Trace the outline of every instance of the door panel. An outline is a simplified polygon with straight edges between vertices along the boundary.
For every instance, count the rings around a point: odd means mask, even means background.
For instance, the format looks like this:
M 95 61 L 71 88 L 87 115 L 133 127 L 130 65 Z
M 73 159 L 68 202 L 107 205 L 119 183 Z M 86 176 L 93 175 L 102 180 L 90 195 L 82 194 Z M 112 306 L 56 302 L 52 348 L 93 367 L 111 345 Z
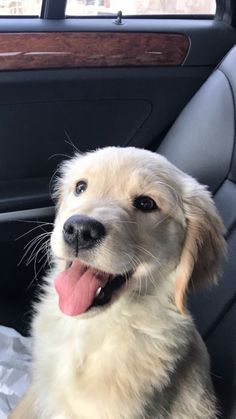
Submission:
M 136 70 L 131 68 L 121 69 L 92 69 L 37 71 L 0 73 L 0 129 L 3 140 L 1 145 L 0 164 L 0 211 L 12 211 L 33 208 L 39 206 L 51 205 L 49 197 L 49 182 L 58 164 L 65 155 L 72 155 L 74 151 L 72 146 L 68 144 L 69 138 L 81 152 L 108 145 L 134 145 L 143 147 L 149 145 L 153 140 L 159 141 L 158 136 L 163 133 L 210 71 L 204 68 L 158 68 L 144 68 Z

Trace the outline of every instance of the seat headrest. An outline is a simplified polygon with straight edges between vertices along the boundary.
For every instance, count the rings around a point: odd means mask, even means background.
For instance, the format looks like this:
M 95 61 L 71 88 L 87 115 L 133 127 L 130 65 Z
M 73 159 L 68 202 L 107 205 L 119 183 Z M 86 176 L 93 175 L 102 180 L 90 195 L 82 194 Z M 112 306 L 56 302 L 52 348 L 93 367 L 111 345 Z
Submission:
M 234 155 L 234 146 L 236 110 L 235 111 L 236 93 L 236 46 L 231 50 L 212 74 L 202 86 L 183 110 L 170 130 L 162 142 L 157 151 L 165 156 L 178 167 L 196 178 L 202 183 L 208 185 L 211 191 L 214 192 L 218 189 L 224 180 L 229 176 L 231 180 L 236 180 L 236 158 Z

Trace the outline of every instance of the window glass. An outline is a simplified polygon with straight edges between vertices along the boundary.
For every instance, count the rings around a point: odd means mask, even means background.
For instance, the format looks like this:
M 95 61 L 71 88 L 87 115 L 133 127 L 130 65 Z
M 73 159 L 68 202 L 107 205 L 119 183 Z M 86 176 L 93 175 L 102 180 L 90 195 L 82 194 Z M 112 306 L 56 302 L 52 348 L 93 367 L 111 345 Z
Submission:
M 124 15 L 136 15 L 169 14 L 215 14 L 216 8 L 216 0 L 67 0 L 66 14 L 71 16 L 96 15 L 103 15 L 116 14 L 120 9 Z
M 17 16 L 17 15 L 21 16 L 25 16 L 29 15 L 34 16 L 39 16 L 41 10 L 42 0 L 0 0 L 0 16 Z

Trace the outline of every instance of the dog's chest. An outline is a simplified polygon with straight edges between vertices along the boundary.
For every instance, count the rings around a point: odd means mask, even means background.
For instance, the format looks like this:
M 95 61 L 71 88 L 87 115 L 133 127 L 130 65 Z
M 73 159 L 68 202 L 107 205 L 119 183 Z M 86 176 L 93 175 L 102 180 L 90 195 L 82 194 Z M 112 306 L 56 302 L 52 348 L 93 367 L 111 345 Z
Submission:
M 152 386 L 156 379 L 157 368 L 162 369 L 154 353 L 147 353 L 135 333 L 128 328 L 117 326 L 105 333 L 97 326 L 88 330 L 83 328 L 63 343 L 57 345 L 54 341 L 54 356 L 47 359 L 47 378 L 49 375 L 53 384 L 52 395 L 55 399 L 55 405 L 61 406 L 60 410 L 65 411 L 67 416 L 77 419 L 104 419 L 108 418 L 117 419 L 131 419 L 140 418 L 144 403 Z
M 79 320 L 56 314 L 54 304 L 49 300 L 48 304 L 42 308 L 34 323 L 35 345 L 34 381 L 38 384 L 37 392 L 39 399 L 39 405 L 46 411 L 52 412 L 50 419 L 57 415 L 64 414 L 65 418 L 78 419 L 139 419 L 146 416 L 143 413 L 145 406 L 152 396 L 154 388 L 161 391 L 168 380 L 168 372 L 167 365 L 173 361 L 173 348 L 169 346 L 170 342 L 165 337 L 163 327 L 166 325 L 161 317 L 162 310 L 158 316 L 151 315 L 149 305 L 148 310 L 133 308 L 125 304 L 123 310 L 113 303 L 112 309 L 93 319 Z M 172 339 L 176 335 L 171 333 Z M 43 415 L 43 419 L 49 416 Z

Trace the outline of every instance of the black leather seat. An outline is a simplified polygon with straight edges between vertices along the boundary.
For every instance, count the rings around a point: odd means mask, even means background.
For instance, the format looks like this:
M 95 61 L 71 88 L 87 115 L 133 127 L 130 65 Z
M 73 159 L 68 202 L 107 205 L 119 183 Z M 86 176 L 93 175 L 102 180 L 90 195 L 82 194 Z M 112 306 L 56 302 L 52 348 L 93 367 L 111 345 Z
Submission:
M 212 361 L 212 373 L 215 386 L 222 408 L 222 419 L 236 419 L 236 157 L 235 136 L 236 114 L 236 46 L 227 55 L 182 112 L 164 139 L 157 151 L 164 155 L 181 169 L 195 177 L 203 184 L 207 184 L 214 196 L 215 202 L 227 228 L 226 236 L 229 248 L 228 260 L 223 263 L 222 276 L 218 287 L 207 290 L 200 290 L 189 297 L 189 305 L 199 329 L 207 345 Z

